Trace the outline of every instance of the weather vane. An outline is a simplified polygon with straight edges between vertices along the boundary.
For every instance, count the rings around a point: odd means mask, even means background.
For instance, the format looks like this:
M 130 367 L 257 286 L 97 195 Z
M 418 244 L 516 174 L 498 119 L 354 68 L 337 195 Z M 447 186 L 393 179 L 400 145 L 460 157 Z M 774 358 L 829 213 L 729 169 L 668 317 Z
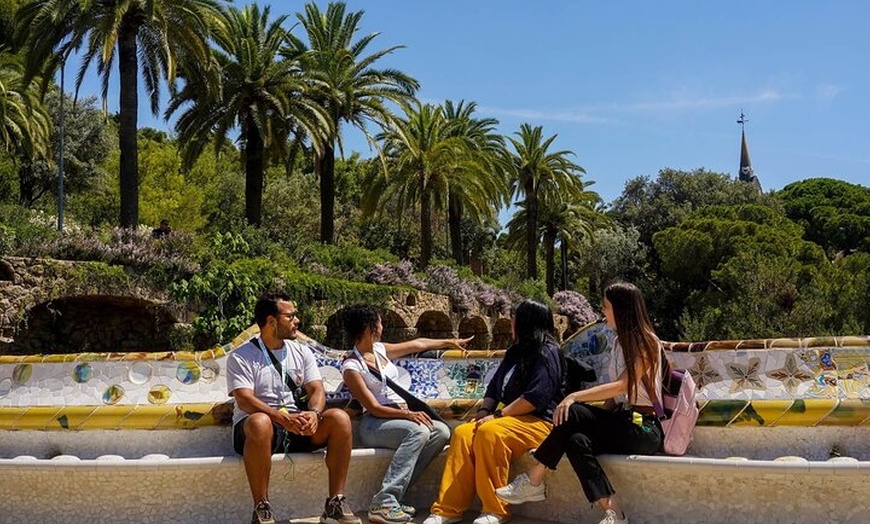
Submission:
M 749 121 L 745 116 L 745 115 L 741 109 L 741 111 L 740 116 L 737 121 L 738 124 L 740 124 L 742 129 L 745 129 L 745 124 Z

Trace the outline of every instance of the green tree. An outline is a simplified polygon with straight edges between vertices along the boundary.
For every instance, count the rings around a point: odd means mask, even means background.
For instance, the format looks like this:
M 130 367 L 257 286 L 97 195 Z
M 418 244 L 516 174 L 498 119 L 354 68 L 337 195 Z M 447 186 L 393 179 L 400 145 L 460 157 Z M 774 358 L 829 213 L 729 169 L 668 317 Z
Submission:
M 580 193 L 566 192 L 547 186 L 538 193 L 538 232 L 535 238 L 535 245 L 542 244 L 544 249 L 546 291 L 551 297 L 555 292 L 555 277 L 556 273 L 555 248 L 558 242 L 563 257 L 566 266 L 570 246 L 577 247 L 597 229 L 608 225 L 608 219 L 595 208 L 601 200 L 597 193 L 583 189 Z M 516 212 L 508 224 L 509 232 L 508 239 L 512 248 L 526 248 L 529 214 L 525 202 L 521 202 Z
M 588 289 L 584 294 L 592 299 L 600 299 L 607 283 L 617 280 L 625 280 L 637 283 L 645 289 L 648 303 L 656 298 L 656 294 L 650 292 L 648 285 L 641 285 L 647 282 L 648 250 L 646 246 L 639 242 L 639 232 L 634 228 L 625 228 L 617 223 L 612 223 L 611 227 L 596 229 L 588 236 L 580 240 L 578 250 L 586 255 L 580 258 L 577 264 L 577 272 L 588 280 Z
M 48 79 L 72 50 L 84 49 L 75 87 L 80 87 L 92 63 L 96 61 L 96 70 L 102 82 L 102 97 L 107 99 L 112 66 L 117 60 L 119 79 L 119 147 L 120 151 L 119 178 L 121 192 L 120 207 L 120 225 L 125 228 L 138 226 L 138 101 L 138 85 L 140 68 L 152 112 L 157 115 L 161 82 L 165 80 L 173 88 L 178 64 L 183 56 L 188 63 L 208 64 L 208 28 L 217 5 L 216 0 L 108 0 L 99 2 L 70 0 L 35 0 L 18 10 L 19 28 L 26 35 L 27 65 L 31 75 L 46 73 Z
M 420 267 L 428 265 L 432 255 L 432 216 L 433 206 L 443 208 L 447 201 L 449 182 L 446 174 L 466 157 L 465 143 L 460 138 L 448 136 L 447 129 L 448 125 L 442 107 L 418 102 L 413 105 L 404 106 L 405 117 L 396 118 L 378 138 L 383 142 L 383 150 L 386 161 L 385 170 L 369 185 L 363 211 L 370 216 L 382 202 L 394 199 L 399 203 L 399 211 L 419 205 L 420 211 Z
M 64 190 L 67 195 L 91 189 L 98 180 L 102 180 L 103 162 L 112 147 L 110 135 L 112 128 L 107 124 L 103 111 L 96 106 L 96 97 L 88 97 L 78 101 L 67 95 L 63 95 L 64 105 Z M 52 155 L 44 158 L 35 157 L 22 161 L 18 167 L 19 190 L 19 203 L 25 207 L 33 207 L 41 197 L 56 187 L 58 172 L 54 158 L 60 149 L 60 137 L 59 112 L 61 97 L 60 90 L 52 86 L 45 97 L 44 103 L 51 116 L 53 124 L 50 142 Z
M 269 21 L 270 7 L 261 9 L 254 4 L 240 8 L 230 7 L 221 10 L 214 34 L 215 47 L 211 52 L 217 68 L 190 75 L 186 84 L 170 102 L 167 116 L 184 107 L 175 126 L 187 165 L 191 165 L 208 144 L 214 144 L 218 152 L 225 144 L 229 130 L 239 129 L 239 140 L 245 165 L 245 215 L 248 223 L 257 226 L 261 225 L 264 179 L 269 154 L 273 160 L 288 154 L 285 148 L 289 135 L 302 129 L 315 146 L 323 142 L 317 138 L 331 133 L 331 123 L 326 113 L 309 94 L 309 87 L 302 81 L 298 61 L 280 58 L 279 51 L 289 42 L 290 34 L 283 26 L 286 16 Z
M 464 143 L 473 162 L 467 159 L 456 164 L 448 175 L 451 180 L 448 190 L 448 224 L 452 257 L 460 265 L 465 263 L 462 227 L 462 217 L 468 217 L 477 227 L 497 220 L 497 210 L 509 202 L 509 185 L 505 177 L 507 160 L 503 137 L 494 131 L 499 121 L 492 118 L 478 118 L 474 116 L 477 107 L 476 103 L 461 101 L 457 103 L 448 100 L 443 104 L 444 114 L 447 124 L 446 136 L 458 138 Z
M 204 192 L 202 188 L 190 182 L 187 177 L 190 171 L 183 170 L 181 159 L 177 153 L 176 143 L 164 142 L 140 138 L 139 170 L 141 178 L 141 217 L 144 223 L 155 226 L 164 218 L 168 219 L 174 229 L 193 232 L 200 229 L 206 224 L 206 218 L 202 212 L 204 200 Z
M 732 205 L 748 203 L 757 203 L 777 208 L 776 200 L 768 195 L 760 194 L 753 186 L 731 178 L 727 175 L 708 171 L 701 168 L 691 171 L 682 171 L 670 169 L 662 169 L 654 181 L 647 177 L 638 177 L 628 181 L 622 193 L 614 202 L 612 208 L 612 215 L 624 225 L 636 227 L 640 233 L 640 241 L 651 247 L 653 233 L 675 226 L 695 211 L 709 205 Z
M 306 4 L 304 13 L 298 13 L 297 17 L 306 33 L 307 43 L 293 37 L 293 44 L 287 47 L 285 55 L 292 59 L 299 58 L 308 81 L 318 89 L 320 105 L 326 110 L 332 125 L 321 149 L 315 149 L 315 171 L 320 180 L 321 216 L 320 234 L 322 243 L 334 243 L 335 167 L 335 147 L 341 148 L 341 123 L 345 122 L 363 131 L 371 141 L 366 125 L 369 121 L 382 125 L 391 121 L 392 114 L 387 103 L 408 103 L 419 86 L 417 81 L 403 72 L 393 69 L 376 69 L 375 63 L 403 46 L 394 46 L 367 54 L 367 48 L 379 34 L 373 33 L 354 41 L 364 11 L 346 13 L 346 4 L 333 1 L 323 13 L 314 3 Z
M 698 211 L 676 226 L 654 234 L 653 244 L 661 259 L 661 277 L 671 282 L 670 302 L 660 316 L 667 323 L 679 318 L 680 336 L 692 338 L 748 338 L 832 333 L 834 326 L 830 287 L 826 282 L 831 276 L 831 265 L 818 245 L 801 239 L 804 230 L 779 212 L 760 205 L 712 206 Z
M 44 157 L 48 152 L 51 123 L 47 110 L 40 100 L 37 82 L 26 77 L 24 67 L 18 56 L 0 48 L 0 146 L 3 150 L 12 154 L 14 158 L 22 160 L 34 157 Z
M 826 178 L 815 178 L 789 184 L 776 194 L 783 200 L 787 217 L 804 226 L 806 239 L 821 245 L 832 256 L 839 252 L 847 254 L 857 251 L 870 252 L 870 188 L 838 180 Z
M 539 194 L 551 189 L 556 192 L 563 192 L 569 195 L 578 195 L 584 190 L 579 176 L 586 171 L 568 158 L 574 154 L 567 150 L 549 151 L 557 135 L 544 139 L 542 126 L 533 127 L 528 124 L 522 124 L 519 131 L 515 133 L 518 138 L 509 137 L 514 149 L 510 160 L 511 171 L 512 195 L 517 196 L 522 195 L 524 199 L 523 208 L 527 216 L 525 223 L 526 276 L 530 279 L 538 279 L 537 258 L 537 241 L 539 233 Z

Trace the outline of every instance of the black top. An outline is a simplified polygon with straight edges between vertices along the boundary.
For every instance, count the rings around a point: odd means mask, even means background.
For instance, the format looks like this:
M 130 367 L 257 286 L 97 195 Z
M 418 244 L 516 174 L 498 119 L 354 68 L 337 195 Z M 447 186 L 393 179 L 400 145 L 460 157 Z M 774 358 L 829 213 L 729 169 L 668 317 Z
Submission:
M 513 373 L 505 387 L 503 387 L 504 378 L 510 368 L 503 359 L 489 383 L 485 394 L 485 398 L 491 398 L 506 405 L 521 397 L 535 406 L 536 410 L 530 414 L 546 420 L 551 420 L 555 407 L 559 400 L 562 373 L 558 347 L 552 343 L 546 343 L 541 351 L 542 358 L 537 359 L 525 377 L 521 377 L 518 370 Z

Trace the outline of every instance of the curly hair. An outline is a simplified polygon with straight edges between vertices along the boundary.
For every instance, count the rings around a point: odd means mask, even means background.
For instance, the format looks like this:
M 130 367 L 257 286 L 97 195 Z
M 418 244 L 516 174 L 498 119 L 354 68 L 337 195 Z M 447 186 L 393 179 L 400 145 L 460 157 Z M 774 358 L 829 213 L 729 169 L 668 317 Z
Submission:
M 367 328 L 375 330 L 380 316 L 376 309 L 372 306 L 365 304 L 358 304 L 345 308 L 342 313 L 342 320 L 345 332 L 349 340 L 355 344 L 364 334 Z

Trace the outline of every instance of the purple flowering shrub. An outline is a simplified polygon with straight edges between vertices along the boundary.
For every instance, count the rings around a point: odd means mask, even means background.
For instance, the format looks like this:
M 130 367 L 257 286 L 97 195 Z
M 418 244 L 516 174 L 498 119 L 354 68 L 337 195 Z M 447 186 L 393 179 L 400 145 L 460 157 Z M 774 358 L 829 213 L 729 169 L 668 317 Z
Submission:
M 451 267 L 440 265 L 429 266 L 422 279 L 415 274 L 411 261 L 404 260 L 397 263 L 376 264 L 367 277 L 367 281 L 377 284 L 401 286 L 407 286 L 426 291 L 449 296 L 460 311 L 469 311 L 476 302 L 481 308 L 496 313 L 508 314 L 515 299 L 511 294 L 499 288 L 475 279 L 464 279 Z
M 599 320 L 599 316 L 589 303 L 585 296 L 574 291 L 568 290 L 560 291 L 553 295 L 553 300 L 558 308 L 558 313 L 566 316 L 573 325 L 580 327 Z
M 31 247 L 30 254 L 68 260 L 83 260 L 98 261 L 144 269 L 159 267 L 182 276 L 190 275 L 199 269 L 193 249 L 193 235 L 174 230 L 171 235 L 160 239 L 153 239 L 149 229 L 129 229 L 116 227 L 104 232 L 94 232 L 75 229 L 41 245 Z
M 407 260 L 403 260 L 397 263 L 385 263 L 375 264 L 373 268 L 368 274 L 366 280 L 371 283 L 384 285 L 407 286 L 422 290 L 426 289 L 425 282 L 415 274 L 412 263 Z

